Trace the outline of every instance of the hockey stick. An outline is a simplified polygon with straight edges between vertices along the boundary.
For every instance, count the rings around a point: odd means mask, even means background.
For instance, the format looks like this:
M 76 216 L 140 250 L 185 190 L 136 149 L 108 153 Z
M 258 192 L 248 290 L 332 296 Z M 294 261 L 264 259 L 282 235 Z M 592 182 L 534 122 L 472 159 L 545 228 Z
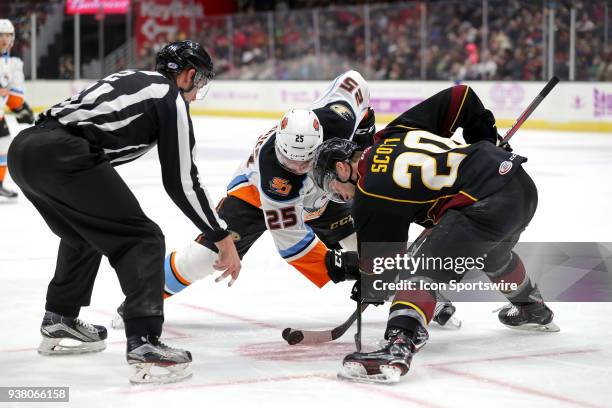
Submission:
M 291 345 L 302 344 L 317 344 L 332 341 L 342 336 L 352 325 L 357 319 L 357 330 L 354 337 L 357 351 L 361 350 L 361 313 L 368 307 L 368 303 L 361 303 L 346 321 L 340 325 L 330 330 L 325 330 L 313 331 L 297 329 L 285 328 L 282 333 L 282 337 Z M 506 133 L 502 139 L 500 145 L 502 147 L 507 144 L 512 137 L 560 80 L 554 75 L 548 82 L 542 90 L 521 114 L 512 126 Z M 428 234 L 425 230 L 409 249 L 409 253 L 414 254 L 422 244 Z
M 358 310 L 355 310 L 344 323 L 334 328 L 326 330 L 308 330 L 285 328 L 282 333 L 282 337 L 291 345 L 302 344 L 306 345 L 311 344 L 317 344 L 332 341 L 337 339 L 344 335 L 346 332 L 358 318 L 359 316 Z M 362 304 L 361 309 L 362 313 L 368 306 L 368 304 Z
M 502 139 L 499 147 L 504 147 L 517 131 L 533 112 L 543 100 L 557 84 L 560 80 L 557 76 L 553 76 L 547 83 L 544 88 L 540 92 L 528 106 L 521 114 L 516 121 L 512 126 L 506 133 Z

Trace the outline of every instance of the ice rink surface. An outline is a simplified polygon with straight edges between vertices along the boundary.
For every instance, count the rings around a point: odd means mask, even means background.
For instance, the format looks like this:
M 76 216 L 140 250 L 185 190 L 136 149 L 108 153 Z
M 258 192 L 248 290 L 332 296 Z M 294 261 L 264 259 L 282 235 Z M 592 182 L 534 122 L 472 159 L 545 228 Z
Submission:
M 131 371 L 125 360 L 124 332 L 109 330 L 108 348 L 101 353 L 75 356 L 43 357 L 36 353 L 47 285 L 53 273 L 58 240 L 23 196 L 16 204 L 0 205 L 0 275 L 3 289 L 0 298 L 0 386 L 70 386 L 70 403 L 57 403 L 52 406 L 123 407 L 223 407 L 246 406 L 277 407 L 485 407 L 612 407 L 612 304 L 595 303 L 552 303 L 560 333 L 529 333 L 513 331 L 502 326 L 491 311 L 504 303 L 463 303 L 456 305 L 464 326 L 459 331 L 430 326 L 430 342 L 415 358 L 410 373 L 394 386 L 363 385 L 335 379 L 343 356 L 354 350 L 353 329 L 338 341 L 318 346 L 289 346 L 280 338 L 283 327 L 331 328 L 345 320 L 355 306 L 348 298 L 351 282 L 318 289 L 280 258 L 266 233 L 245 257 L 240 278 L 232 288 L 211 279 L 200 281 L 166 302 L 165 340 L 172 345 L 192 350 L 194 377 L 184 382 L 163 386 L 132 386 L 127 382 Z M 603 134 L 521 131 L 512 142 L 516 152 L 530 158 L 525 167 L 536 183 L 541 194 L 537 213 L 522 241 L 612 241 L 612 182 L 612 136 Z M 257 137 L 275 124 L 272 120 L 200 117 L 193 120 L 198 141 L 198 164 L 204 183 L 213 197 L 220 200 L 236 166 L 247 157 Z M 181 248 L 199 232 L 172 203 L 163 190 L 155 151 L 140 159 L 118 169 L 138 197 L 145 212 L 163 228 L 168 250 Z M 122 296 L 114 270 L 103 260 L 94 289 L 91 306 L 82 310 L 81 317 L 88 322 L 107 325 Z M 373 349 L 384 331 L 387 310 L 385 306 L 364 312 L 364 341 L 367 349 Z M 14 407 L 26 407 L 28 403 L 15 403 Z

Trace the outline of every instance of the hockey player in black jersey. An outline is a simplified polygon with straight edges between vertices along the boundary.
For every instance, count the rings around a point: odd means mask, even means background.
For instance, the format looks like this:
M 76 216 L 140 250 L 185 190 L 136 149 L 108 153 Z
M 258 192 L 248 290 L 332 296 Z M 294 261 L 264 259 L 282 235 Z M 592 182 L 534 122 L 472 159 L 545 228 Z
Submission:
M 78 353 L 103 350 L 107 329 L 82 322 L 78 317 L 81 307 L 89 305 L 94 282 L 102 256 L 106 256 L 116 271 L 125 297 L 125 330 L 127 338 L 127 361 L 139 369 L 132 382 L 159 382 L 176 381 L 187 377 L 191 355 L 188 351 L 171 348 L 158 341 L 162 333 L 165 241 L 161 229 L 144 214 L 137 200 L 113 167 L 134 160 L 157 145 L 165 190 L 178 207 L 214 244 L 218 253 L 214 267 L 236 278 L 240 269 L 240 261 L 234 245 L 199 179 L 193 153 L 195 142 L 188 104 L 202 93 L 213 76 L 213 61 L 200 45 L 191 41 L 179 41 L 165 46 L 157 55 L 156 71 L 121 71 L 100 80 L 82 92 L 46 110 L 34 126 L 21 132 L 11 145 L 8 156 L 9 167 L 15 181 L 40 213 L 53 232 L 61 238 L 55 274 L 48 287 L 45 316 L 41 328 L 43 339 L 38 351 L 43 354 Z M 153 365 L 170 368 L 167 375 L 158 376 L 150 371 Z M 67 346 L 65 340 L 78 340 L 79 346 Z
M 537 205 L 537 191 L 533 182 L 521 166 L 527 159 L 496 146 L 498 138 L 494 117 L 483 105 L 472 89 L 462 84 L 440 92 L 402 114 L 376 135 L 373 147 L 363 150 L 349 141 L 333 139 L 322 144 L 317 152 L 313 171 L 316 185 L 343 201 L 353 200 L 353 215 L 360 254 L 359 266 L 363 274 L 373 273 L 373 255 L 394 255 L 393 242 L 405 251 L 410 223 L 416 223 L 430 229 L 413 256 L 440 257 L 486 257 L 483 270 L 493 282 L 516 283 L 517 289 L 503 293 L 511 303 L 499 312 L 499 321 L 512 328 L 557 331 L 552 312 L 545 304 L 536 285 L 531 282 L 519 257 L 512 249 L 533 216 Z M 358 380 L 381 382 L 396 381 L 408 371 L 412 357 L 425 343 L 428 337 L 426 326 L 432 319 L 436 303 L 435 292 L 421 289 L 415 284 L 416 289 L 395 291 L 385 335 L 387 343 L 382 349 L 371 353 L 355 352 L 345 357 L 343 376 Z M 400 278 L 424 282 L 447 282 L 461 279 L 462 275 L 442 269 L 425 270 L 421 268 L 411 274 L 400 273 Z M 375 243 L 385 243 L 389 253 L 365 254 L 364 248 Z M 464 145 L 450 138 L 459 126 L 463 129 Z

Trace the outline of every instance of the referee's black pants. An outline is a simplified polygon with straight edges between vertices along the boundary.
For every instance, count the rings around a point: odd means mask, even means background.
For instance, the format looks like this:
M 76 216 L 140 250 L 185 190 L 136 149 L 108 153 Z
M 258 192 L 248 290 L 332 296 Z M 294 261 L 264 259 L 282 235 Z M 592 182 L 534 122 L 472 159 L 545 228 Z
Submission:
M 61 238 L 54 277 L 49 284 L 46 299 L 46 310 L 66 316 L 78 316 L 81 307 L 89 305 L 95 279 L 102 255 L 106 256 L 117 273 L 121 287 L 126 297 L 124 315 L 127 335 L 161 335 L 163 319 L 163 294 L 164 276 L 163 263 L 165 252 L 164 236 L 159 227 L 144 214 L 136 198 L 112 166 L 102 150 L 90 147 L 89 142 L 55 121 L 49 120 L 23 131 L 13 140 L 8 155 L 8 163 L 12 178 L 40 213 L 52 231 Z

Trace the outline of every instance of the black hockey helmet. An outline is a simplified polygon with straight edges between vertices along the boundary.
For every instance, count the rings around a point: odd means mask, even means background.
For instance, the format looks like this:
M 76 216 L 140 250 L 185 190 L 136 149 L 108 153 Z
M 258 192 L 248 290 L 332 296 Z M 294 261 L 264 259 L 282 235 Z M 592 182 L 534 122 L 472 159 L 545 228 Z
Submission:
M 172 78 L 187 68 L 194 68 L 197 72 L 193 82 L 195 86 L 200 88 L 214 78 L 213 62 L 211 58 L 204 48 L 198 43 L 190 40 L 183 40 L 170 43 L 166 45 L 157 53 L 156 60 L 156 70 L 161 73 Z
M 332 200 L 338 202 L 345 202 L 342 197 L 330 188 L 330 182 L 334 180 L 339 180 L 336 170 L 336 162 L 345 162 L 349 163 L 355 151 L 361 150 L 358 144 L 349 140 L 337 138 L 331 138 L 320 145 L 315 154 L 313 161 L 313 167 L 311 171 L 311 176 L 317 186 L 330 195 Z

